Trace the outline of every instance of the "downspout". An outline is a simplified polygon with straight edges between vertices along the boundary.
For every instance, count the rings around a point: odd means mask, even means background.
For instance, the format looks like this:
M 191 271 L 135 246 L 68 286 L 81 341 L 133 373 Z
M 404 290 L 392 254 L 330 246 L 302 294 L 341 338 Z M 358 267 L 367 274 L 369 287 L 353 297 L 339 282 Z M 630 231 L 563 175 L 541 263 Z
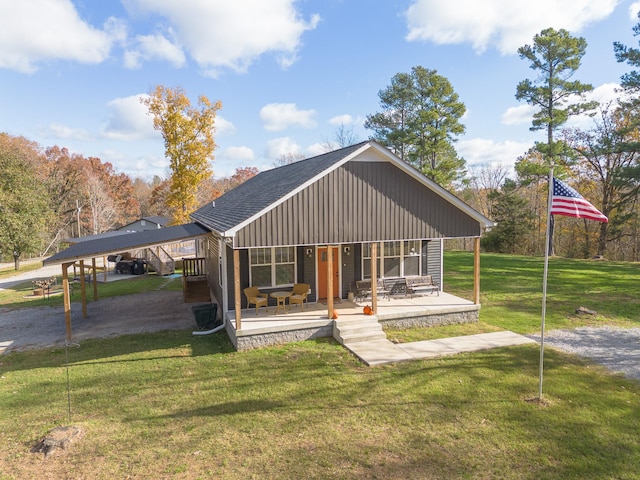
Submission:
M 217 332 L 225 328 L 226 326 L 226 315 L 223 314 L 223 324 L 211 330 L 203 331 L 194 331 L 191 333 L 195 336 L 199 336 L 212 334 Z

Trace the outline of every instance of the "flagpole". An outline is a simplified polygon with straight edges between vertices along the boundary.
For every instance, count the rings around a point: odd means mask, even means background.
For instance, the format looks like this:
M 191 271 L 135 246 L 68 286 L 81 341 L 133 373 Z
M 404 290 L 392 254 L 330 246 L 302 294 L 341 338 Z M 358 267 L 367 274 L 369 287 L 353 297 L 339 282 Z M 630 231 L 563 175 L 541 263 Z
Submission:
M 539 399 L 542 400 L 543 382 L 544 345 L 545 322 L 546 312 L 547 282 L 548 272 L 548 262 L 551 238 L 550 236 L 551 210 L 553 190 L 553 163 L 550 168 L 548 184 L 548 197 L 547 220 L 546 238 L 545 245 L 544 270 L 543 275 L 543 294 L 542 303 L 541 326 L 540 354 L 539 367 Z

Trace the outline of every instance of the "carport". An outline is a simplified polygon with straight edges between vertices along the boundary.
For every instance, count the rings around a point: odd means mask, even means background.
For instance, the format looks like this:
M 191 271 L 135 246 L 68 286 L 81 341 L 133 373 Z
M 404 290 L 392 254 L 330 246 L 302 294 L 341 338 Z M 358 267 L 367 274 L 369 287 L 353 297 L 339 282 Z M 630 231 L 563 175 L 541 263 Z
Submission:
M 143 231 L 79 242 L 43 261 L 44 266 L 61 264 L 62 270 L 62 281 L 66 327 L 66 336 L 67 342 L 71 341 L 72 330 L 71 325 L 71 306 L 70 289 L 68 268 L 77 264 L 80 269 L 80 281 L 83 319 L 87 317 L 87 296 L 85 274 L 85 269 L 92 270 L 94 300 L 98 300 L 96 258 L 133 250 L 156 247 L 204 237 L 210 235 L 210 231 L 195 222 L 187 224 L 152 230 Z M 91 260 L 91 265 L 85 265 L 86 260 Z

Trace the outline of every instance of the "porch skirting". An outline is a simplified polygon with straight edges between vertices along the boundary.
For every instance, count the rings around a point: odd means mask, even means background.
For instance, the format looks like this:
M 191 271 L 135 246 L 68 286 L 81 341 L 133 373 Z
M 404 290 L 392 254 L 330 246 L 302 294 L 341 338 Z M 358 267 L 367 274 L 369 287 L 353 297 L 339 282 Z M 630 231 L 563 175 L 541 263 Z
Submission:
M 384 327 L 405 328 L 435 326 L 459 324 L 472 323 L 477 323 L 479 320 L 480 305 L 470 305 L 466 306 L 457 306 L 453 308 L 432 309 L 427 312 L 415 312 L 411 314 L 401 313 L 378 315 L 378 320 Z
M 230 323 L 227 323 L 226 331 L 234 347 L 238 351 L 242 351 L 294 342 L 307 340 L 324 337 L 331 337 L 333 334 L 333 322 L 331 319 L 326 325 L 271 332 L 255 332 L 251 331 L 240 335 Z

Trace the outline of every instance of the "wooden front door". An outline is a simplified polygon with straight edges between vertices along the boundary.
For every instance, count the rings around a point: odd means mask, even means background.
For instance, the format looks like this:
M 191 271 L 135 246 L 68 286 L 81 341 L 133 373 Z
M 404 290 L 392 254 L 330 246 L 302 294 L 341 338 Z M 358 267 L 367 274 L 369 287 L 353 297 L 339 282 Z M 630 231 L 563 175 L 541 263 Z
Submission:
M 320 247 L 317 249 L 318 271 L 318 299 L 327 299 L 327 278 L 328 268 L 327 255 L 328 247 Z M 331 247 L 332 254 L 333 276 L 333 293 L 334 297 L 339 296 L 339 273 L 340 265 L 338 262 L 338 247 Z

